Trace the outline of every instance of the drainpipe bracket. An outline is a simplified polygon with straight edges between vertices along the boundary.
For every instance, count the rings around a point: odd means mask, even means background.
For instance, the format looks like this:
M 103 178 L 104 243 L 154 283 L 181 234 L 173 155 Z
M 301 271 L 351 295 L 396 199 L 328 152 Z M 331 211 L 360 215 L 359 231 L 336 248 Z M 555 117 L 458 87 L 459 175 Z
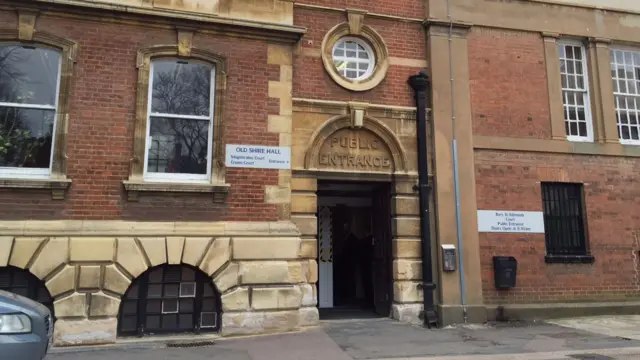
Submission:
M 436 288 L 437 287 L 435 283 L 419 283 L 417 286 L 418 289 L 426 290 L 430 291 L 434 291 Z

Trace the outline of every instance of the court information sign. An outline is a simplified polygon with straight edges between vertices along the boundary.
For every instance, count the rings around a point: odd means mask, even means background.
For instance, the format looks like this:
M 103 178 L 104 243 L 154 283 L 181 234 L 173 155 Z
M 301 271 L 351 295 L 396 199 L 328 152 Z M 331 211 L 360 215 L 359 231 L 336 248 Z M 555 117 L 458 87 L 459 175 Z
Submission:
M 542 212 L 530 211 L 491 210 L 478 210 L 478 232 L 485 232 L 518 233 L 544 233 L 544 220 Z
M 270 169 L 291 169 L 291 147 L 285 147 L 262 146 L 252 145 L 248 145 L 226 144 L 226 157 L 225 162 L 227 167 L 255 168 Z

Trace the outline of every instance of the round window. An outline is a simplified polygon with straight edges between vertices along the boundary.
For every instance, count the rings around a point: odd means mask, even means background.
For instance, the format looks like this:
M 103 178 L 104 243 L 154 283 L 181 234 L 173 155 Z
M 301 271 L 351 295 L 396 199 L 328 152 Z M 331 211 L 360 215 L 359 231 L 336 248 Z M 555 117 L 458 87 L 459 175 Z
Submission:
M 360 80 L 368 78 L 373 72 L 375 65 L 375 56 L 373 51 L 367 43 L 357 38 L 348 37 L 339 40 L 334 44 L 332 55 L 334 65 L 340 74 L 346 78 L 352 80 Z

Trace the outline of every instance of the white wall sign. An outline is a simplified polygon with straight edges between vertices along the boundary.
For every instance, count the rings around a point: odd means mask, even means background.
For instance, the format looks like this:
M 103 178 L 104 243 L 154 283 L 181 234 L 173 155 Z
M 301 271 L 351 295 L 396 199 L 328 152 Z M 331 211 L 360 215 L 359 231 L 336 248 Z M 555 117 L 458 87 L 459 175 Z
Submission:
M 542 212 L 532 211 L 519 211 L 497 210 L 478 210 L 478 232 L 495 232 L 518 233 L 544 233 L 544 220 Z
M 266 146 L 248 145 L 226 144 L 226 157 L 225 162 L 227 167 L 257 168 L 268 169 L 291 169 L 291 147 L 278 147 Z

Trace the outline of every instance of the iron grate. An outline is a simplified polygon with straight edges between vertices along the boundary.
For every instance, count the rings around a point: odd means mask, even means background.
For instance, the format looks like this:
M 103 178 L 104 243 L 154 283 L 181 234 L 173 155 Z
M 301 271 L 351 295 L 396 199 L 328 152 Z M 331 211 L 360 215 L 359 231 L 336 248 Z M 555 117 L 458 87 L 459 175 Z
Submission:
M 168 348 L 185 348 L 202 347 L 211 346 L 215 344 L 213 341 L 202 341 L 200 342 L 189 342 L 171 343 L 167 343 L 166 346 Z
M 606 356 L 598 354 L 576 354 L 572 355 L 568 355 L 569 357 L 580 360 L 616 360 L 612 357 Z

